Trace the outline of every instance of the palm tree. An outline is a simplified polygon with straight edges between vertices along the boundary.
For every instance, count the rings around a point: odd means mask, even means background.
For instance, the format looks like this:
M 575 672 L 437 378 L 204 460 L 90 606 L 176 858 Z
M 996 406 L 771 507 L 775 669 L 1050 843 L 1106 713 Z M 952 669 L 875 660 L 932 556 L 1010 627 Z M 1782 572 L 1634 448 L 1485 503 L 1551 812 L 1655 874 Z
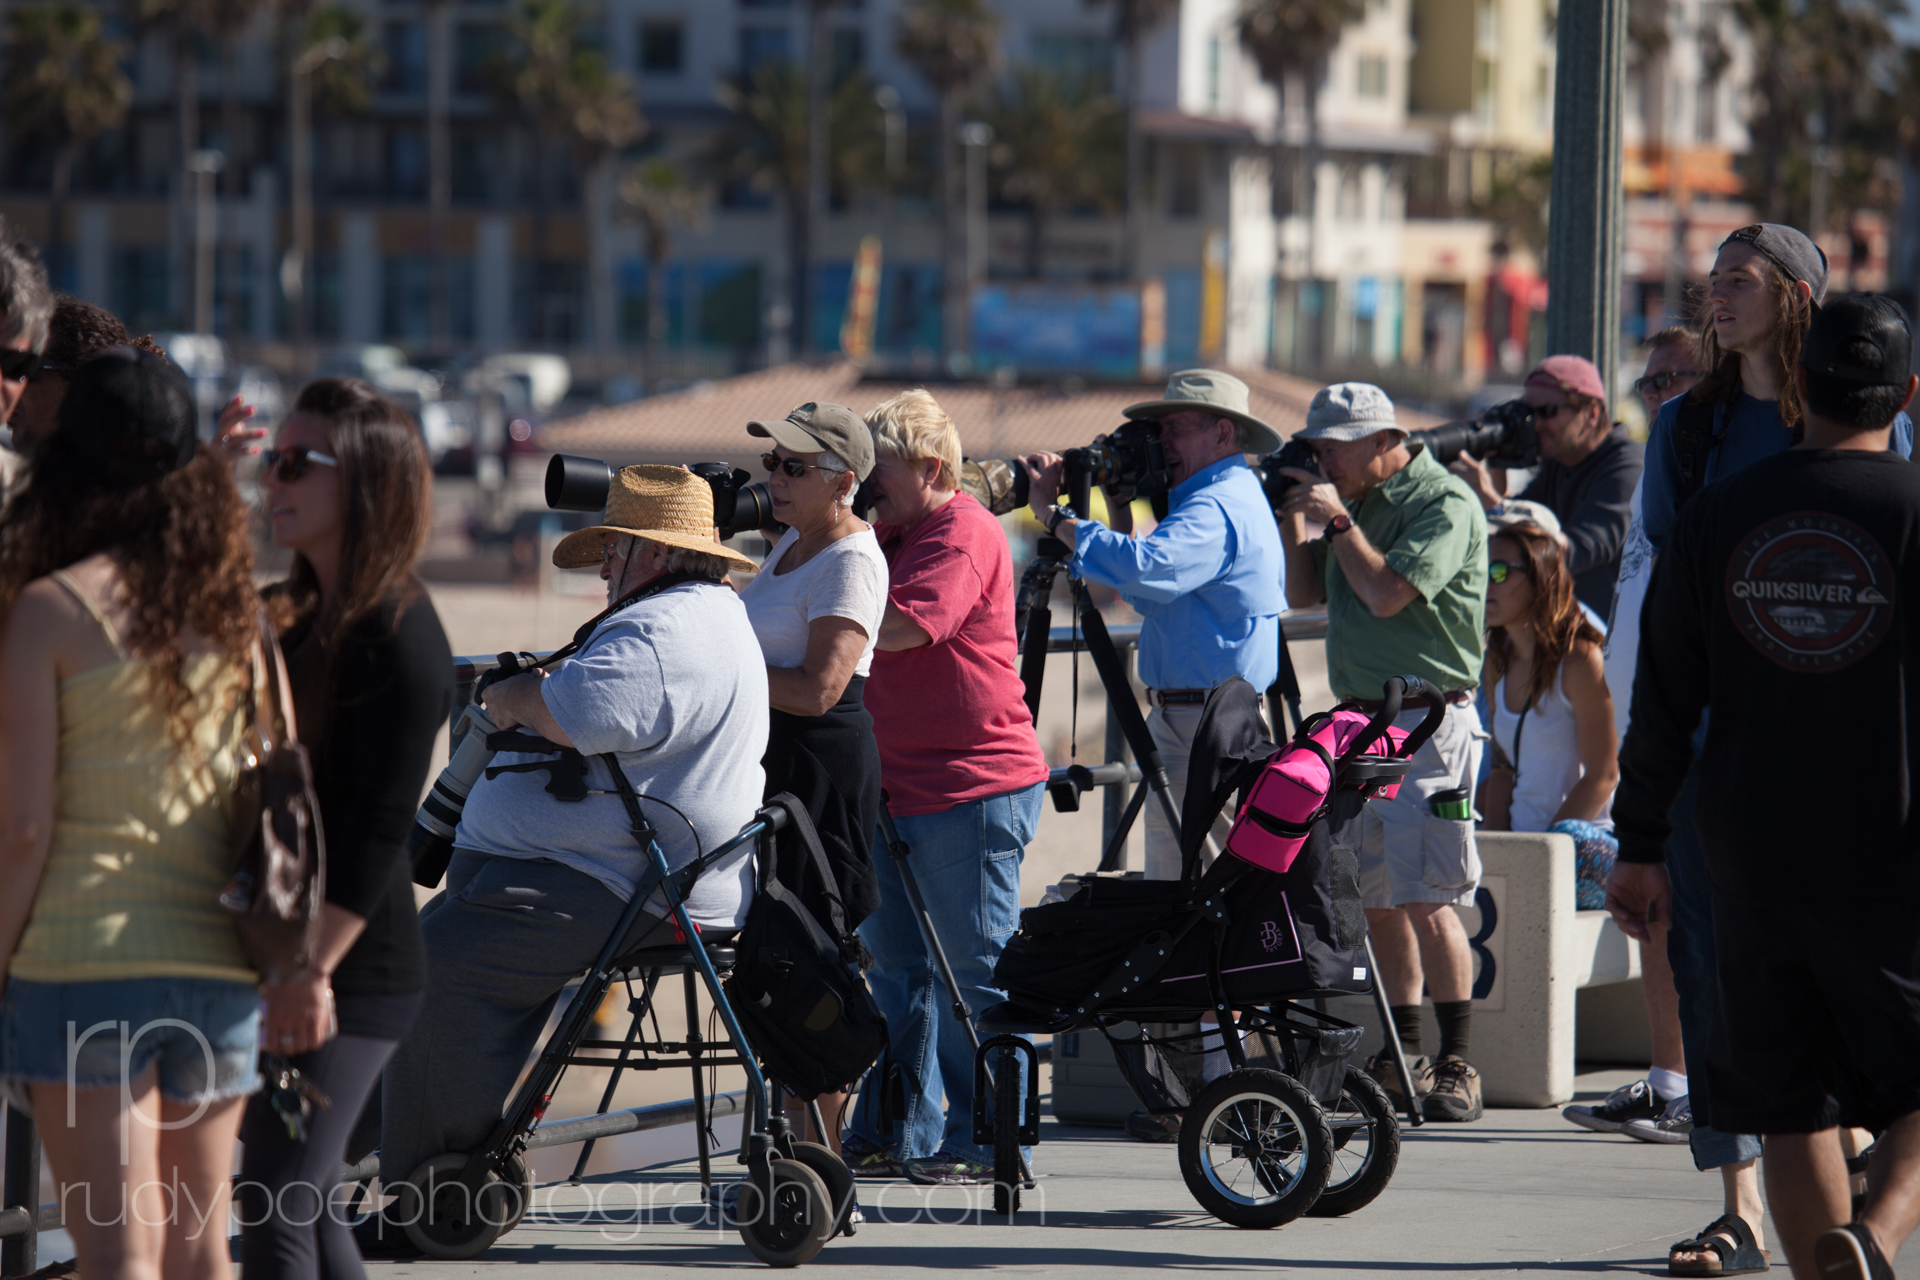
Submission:
M 779 198 L 788 247 L 789 305 L 797 310 L 808 304 L 809 293 L 801 282 L 813 266 L 806 210 L 809 196 L 812 143 L 808 109 L 809 77 L 788 62 L 768 62 L 742 83 L 721 83 L 715 95 L 733 114 L 732 125 L 718 137 L 713 155 L 714 171 Z M 883 180 L 884 127 L 871 82 L 861 73 L 847 76 L 826 99 L 828 187 L 848 197 Z M 804 340 L 812 327 L 796 314 L 796 332 Z
M 943 345 L 948 356 L 962 349 L 966 318 L 964 212 L 956 144 L 964 107 L 978 85 L 991 75 L 999 63 L 1000 16 L 983 0 L 914 0 L 902 13 L 895 44 L 898 54 L 917 69 L 939 98 L 938 155 L 938 190 L 943 236 Z
M 1318 99 L 1331 57 L 1347 26 L 1360 21 L 1365 15 L 1365 0 L 1244 0 L 1236 22 L 1239 42 L 1254 60 L 1263 79 L 1273 86 L 1285 113 L 1286 83 L 1290 77 L 1300 83 L 1308 135 L 1307 168 L 1308 246 L 1306 275 L 1310 279 L 1316 276 L 1317 181 L 1321 150 Z M 1276 137 L 1275 176 L 1279 181 L 1282 168 L 1282 142 Z
M 1144 78 L 1142 55 L 1146 38 L 1168 17 L 1179 9 L 1179 0 L 1089 0 L 1113 5 L 1116 39 L 1125 52 L 1126 64 L 1125 202 L 1126 210 L 1125 244 L 1122 257 L 1124 274 L 1130 279 L 1138 276 L 1138 257 L 1144 204 L 1144 163 L 1138 125 Z
M 628 168 L 617 186 L 620 206 L 640 223 L 644 255 L 647 263 L 645 357 L 645 386 L 647 394 L 656 394 L 661 355 L 667 329 L 665 275 L 674 230 L 681 228 L 696 229 L 703 226 L 712 195 L 707 189 L 690 184 L 680 165 L 663 156 Z
M 572 152 L 582 177 L 597 344 L 606 347 L 610 342 L 612 279 L 599 259 L 604 250 L 604 228 L 612 157 L 643 135 L 645 127 L 634 88 L 627 78 L 611 71 L 602 52 L 577 41 L 584 15 L 574 0 L 523 0 L 508 29 L 519 56 L 504 67 L 500 85 L 505 95 L 531 117 L 539 139 Z M 548 180 L 555 172 L 544 147 L 535 149 L 537 193 L 534 233 L 535 278 L 543 282 L 547 267 L 546 220 L 549 205 Z
M 283 288 L 292 311 L 294 342 L 303 349 L 311 336 L 312 307 L 308 283 L 314 250 L 312 178 L 312 117 L 314 105 L 333 113 L 360 112 L 372 103 L 374 84 L 385 69 L 385 54 L 369 36 L 366 19 L 359 11 L 335 3 L 309 14 L 296 33 L 288 59 L 290 188 L 294 246 L 282 270 Z
M 128 48 L 123 42 L 106 38 L 99 12 L 70 2 L 10 10 L 6 16 L 6 82 L 0 94 L 9 124 L 19 133 L 43 137 L 53 146 L 48 267 L 57 279 L 64 257 L 64 211 L 76 156 L 100 134 L 124 121 L 133 88 L 118 67 Z
M 1024 203 L 1028 211 L 1027 276 L 1041 276 L 1046 230 L 1052 219 L 1071 208 L 1090 205 L 1111 212 L 1120 207 L 1125 176 L 1115 161 L 1122 153 L 1124 111 L 1116 100 L 1090 80 L 1032 66 L 1021 66 L 995 96 L 985 114 L 996 138 L 989 159 L 1000 175 L 1000 190 L 1005 199 Z

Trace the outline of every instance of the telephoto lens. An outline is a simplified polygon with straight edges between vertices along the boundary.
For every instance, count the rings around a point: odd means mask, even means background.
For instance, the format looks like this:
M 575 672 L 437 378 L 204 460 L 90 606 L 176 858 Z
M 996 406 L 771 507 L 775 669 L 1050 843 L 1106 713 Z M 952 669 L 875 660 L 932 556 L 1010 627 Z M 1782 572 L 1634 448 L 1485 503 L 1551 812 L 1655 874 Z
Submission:
M 408 844 L 413 881 L 427 888 L 435 887 L 443 877 L 451 857 L 455 831 L 472 788 L 496 753 L 486 745 L 488 737 L 498 729 L 478 703 L 468 705 L 458 725 L 463 735 L 448 765 L 442 770 L 420 808 Z

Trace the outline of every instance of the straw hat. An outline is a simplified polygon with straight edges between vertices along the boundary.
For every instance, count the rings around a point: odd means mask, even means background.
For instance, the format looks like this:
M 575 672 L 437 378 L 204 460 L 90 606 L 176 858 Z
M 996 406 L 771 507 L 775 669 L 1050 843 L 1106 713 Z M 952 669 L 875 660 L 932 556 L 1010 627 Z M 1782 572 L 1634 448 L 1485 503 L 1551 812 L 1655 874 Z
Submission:
M 736 568 L 753 572 L 756 563 L 719 542 L 714 535 L 715 524 L 711 486 L 703 479 L 677 466 L 637 465 L 619 470 L 610 485 L 604 524 L 574 532 L 560 541 L 552 556 L 554 566 L 569 569 L 595 568 L 605 561 L 601 535 L 610 532 L 640 536 L 657 543 L 718 556 Z
M 1139 403 L 1126 408 L 1123 412 L 1130 419 L 1156 420 L 1176 412 L 1192 410 L 1230 419 L 1249 428 L 1247 451 L 1263 455 L 1276 451 L 1282 446 L 1281 437 L 1272 427 L 1250 413 L 1249 389 L 1243 381 L 1227 373 L 1205 368 L 1174 372 L 1169 379 L 1166 394 L 1162 400 Z

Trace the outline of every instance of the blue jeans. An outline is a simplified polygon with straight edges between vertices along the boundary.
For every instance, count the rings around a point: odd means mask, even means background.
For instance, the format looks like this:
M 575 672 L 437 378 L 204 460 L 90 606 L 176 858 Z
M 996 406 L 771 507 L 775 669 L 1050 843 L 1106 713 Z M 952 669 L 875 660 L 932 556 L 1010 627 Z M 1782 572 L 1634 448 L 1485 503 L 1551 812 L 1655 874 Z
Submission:
M 1673 829 L 1666 846 L 1666 868 L 1672 887 L 1672 920 L 1668 940 L 1669 961 L 1674 975 L 1691 1099 L 1696 1111 L 1712 1102 L 1707 1090 L 1707 1047 L 1718 1004 L 1718 981 L 1711 886 L 1694 820 L 1700 776 L 1697 767 L 1691 770 L 1669 814 Z M 1691 1131 L 1690 1144 L 1697 1168 L 1704 1171 L 1761 1156 L 1761 1140 L 1756 1136 L 1721 1132 L 1708 1125 L 1698 1125 Z
M 882 1138 L 877 1079 L 863 1091 L 851 1128 L 857 1137 L 877 1147 L 893 1148 L 901 1160 L 927 1158 L 939 1152 L 991 1164 L 991 1152 L 973 1142 L 973 1055 L 965 1029 L 951 1012 L 951 1001 L 924 940 L 896 864 L 882 835 L 876 833 L 873 855 L 882 903 L 858 928 L 876 963 L 868 976 L 873 995 L 888 1020 L 891 1058 L 907 1067 L 918 1080 L 908 1080 L 905 1129 Z M 900 836 L 911 847 L 910 868 L 965 1001 L 975 1016 L 1006 995 L 991 985 L 993 966 L 1018 924 L 1021 860 L 1037 826 L 1045 784 L 1027 788 L 960 804 L 940 813 L 896 818 Z

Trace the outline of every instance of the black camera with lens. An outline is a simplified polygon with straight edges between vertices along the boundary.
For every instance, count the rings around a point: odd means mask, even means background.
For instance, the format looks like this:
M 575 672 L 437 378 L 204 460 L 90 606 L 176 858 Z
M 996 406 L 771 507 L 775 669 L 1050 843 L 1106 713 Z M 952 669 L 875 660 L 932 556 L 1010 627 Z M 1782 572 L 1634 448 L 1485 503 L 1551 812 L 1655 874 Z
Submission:
M 1287 441 L 1280 450 L 1262 458 L 1258 464 L 1263 490 L 1270 505 L 1277 509 L 1287 492 L 1300 481 L 1283 473 L 1284 468 L 1295 468 L 1317 473 L 1317 461 L 1309 442 L 1295 438 Z
M 721 539 L 773 525 L 773 508 L 767 484 L 753 481 L 747 472 L 717 461 L 692 464 L 688 469 L 707 482 L 712 490 L 715 520 Z M 615 469 L 605 461 L 572 455 L 556 454 L 550 461 L 545 479 L 545 495 L 548 507 L 555 510 L 598 512 L 605 507 Z
M 1436 428 L 1409 433 L 1409 443 L 1422 443 L 1442 466 L 1448 466 L 1463 452 L 1490 466 L 1514 469 L 1533 468 L 1539 463 L 1537 434 L 1533 408 L 1518 399 L 1491 406 L 1478 420 L 1446 422 Z
M 1078 513 L 1086 514 L 1092 485 L 1101 485 L 1117 502 L 1130 502 L 1137 498 L 1164 499 L 1171 487 L 1170 470 L 1157 422 L 1130 419 L 1094 445 L 1069 449 L 1063 453 L 1063 501 Z M 1018 459 L 963 459 L 958 487 L 973 496 L 997 516 L 1026 507 L 1030 500 L 1030 482 L 1026 470 Z

